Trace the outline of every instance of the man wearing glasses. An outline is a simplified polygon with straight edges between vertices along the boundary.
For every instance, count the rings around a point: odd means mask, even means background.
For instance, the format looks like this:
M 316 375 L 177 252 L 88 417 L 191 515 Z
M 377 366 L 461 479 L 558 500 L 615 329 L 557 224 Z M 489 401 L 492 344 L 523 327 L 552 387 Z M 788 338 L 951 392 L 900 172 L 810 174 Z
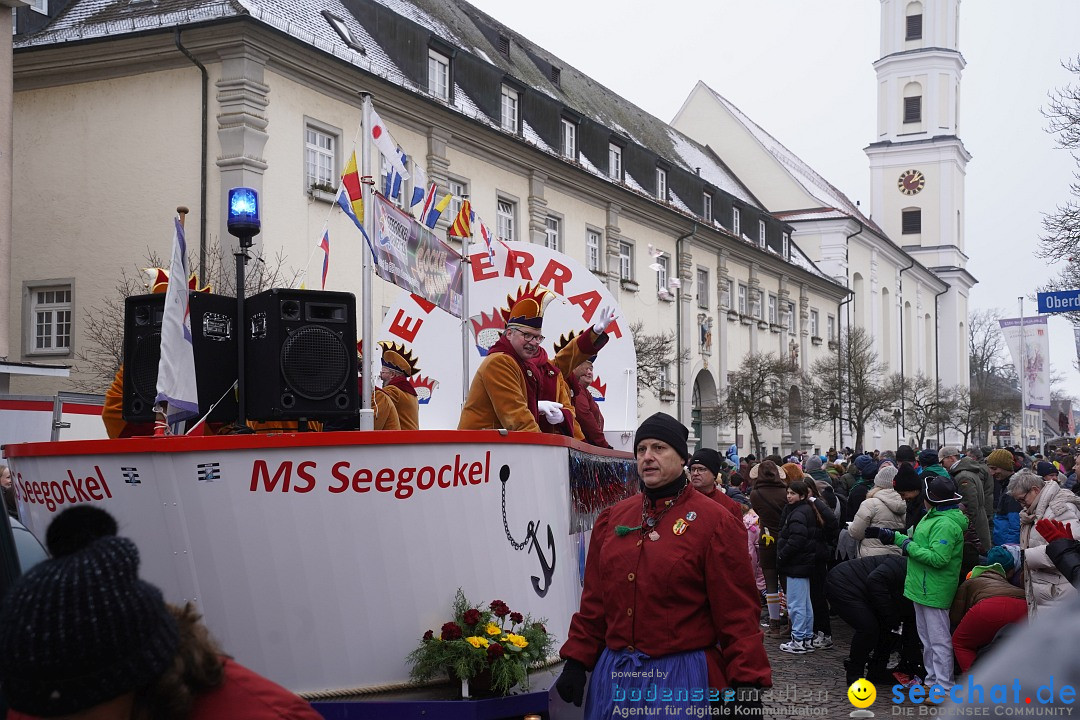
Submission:
M 574 419 L 571 402 L 565 384 L 556 383 L 560 372 L 547 359 L 541 347 L 544 337 L 541 332 L 544 310 L 554 297 L 552 292 L 540 286 L 525 290 L 508 311 L 504 310 L 506 328 L 498 341 L 492 345 L 473 378 L 459 421 L 458 430 L 503 429 L 513 431 L 558 433 L 573 437 Z M 559 388 L 546 392 L 553 397 L 545 398 L 545 388 Z

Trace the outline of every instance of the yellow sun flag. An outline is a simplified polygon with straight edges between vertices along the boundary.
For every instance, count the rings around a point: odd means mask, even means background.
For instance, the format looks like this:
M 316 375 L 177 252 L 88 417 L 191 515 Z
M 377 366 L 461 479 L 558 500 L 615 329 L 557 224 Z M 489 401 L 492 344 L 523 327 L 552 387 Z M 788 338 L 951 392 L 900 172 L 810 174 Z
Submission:
M 502 631 L 499 626 L 493 623 L 489 623 L 486 627 L 485 630 L 488 635 L 494 636 L 499 635 Z
M 481 648 L 479 647 L 487 648 L 489 645 L 489 641 L 485 638 L 478 636 L 471 636 L 464 639 L 469 643 L 475 648 Z

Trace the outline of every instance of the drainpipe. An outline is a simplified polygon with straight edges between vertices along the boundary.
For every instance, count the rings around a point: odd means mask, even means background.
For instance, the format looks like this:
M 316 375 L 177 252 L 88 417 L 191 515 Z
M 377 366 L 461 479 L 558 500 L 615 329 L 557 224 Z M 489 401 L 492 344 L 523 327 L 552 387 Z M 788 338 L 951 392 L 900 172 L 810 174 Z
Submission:
M 177 49 L 181 52 L 199 68 L 202 77 L 201 86 L 202 103 L 201 124 L 201 157 L 200 180 L 200 207 L 199 272 L 198 277 L 200 283 L 206 284 L 206 238 L 207 216 L 207 176 L 208 168 L 207 157 L 208 135 L 208 74 L 204 65 L 199 62 L 181 42 L 181 30 L 179 26 L 175 31 L 175 42 Z
M 681 250 L 683 241 L 695 234 L 697 227 L 696 220 L 690 231 L 676 239 L 676 271 L 680 277 L 680 282 L 676 290 L 676 325 L 677 347 L 677 389 L 678 393 L 677 406 L 678 421 L 685 425 L 684 416 L 683 383 L 683 345 L 682 312 Z
M 939 353 L 940 323 L 938 301 L 939 297 L 949 291 L 949 285 L 945 289 L 934 296 L 935 322 L 935 405 L 940 407 L 940 360 Z M 938 447 L 941 447 L 943 438 L 939 412 L 937 424 L 937 435 Z
M 859 226 L 858 230 L 846 236 L 845 241 L 845 257 L 848 297 L 838 304 L 837 319 L 838 343 L 838 376 L 840 396 L 838 400 L 839 406 L 842 410 L 844 404 L 843 381 L 841 372 L 843 353 L 842 345 L 840 341 L 840 307 L 851 302 L 854 298 L 854 293 L 851 288 L 850 271 L 850 242 L 852 238 L 862 233 L 865 229 L 865 225 L 861 220 L 855 219 Z M 847 414 L 849 426 L 851 425 L 852 408 L 849 396 Z M 847 307 L 849 333 L 851 328 L 850 305 Z M 840 443 L 843 446 L 843 431 L 841 422 Z
M 904 316 L 903 307 L 901 307 L 899 326 L 899 335 L 900 343 L 898 347 L 900 358 L 900 373 L 902 384 L 906 383 L 904 354 Z M 901 415 L 900 422 L 902 424 L 905 414 L 905 397 L 902 391 L 900 402 Z M 902 276 L 905 271 L 909 270 L 914 266 L 915 262 L 914 258 L 911 258 L 911 263 L 906 267 L 901 269 L 899 273 L 901 286 L 902 288 Z M 901 429 L 906 445 L 906 432 L 901 424 Z M 901 289 L 897 288 L 899 294 Z M 901 293 L 900 297 L 903 297 Z

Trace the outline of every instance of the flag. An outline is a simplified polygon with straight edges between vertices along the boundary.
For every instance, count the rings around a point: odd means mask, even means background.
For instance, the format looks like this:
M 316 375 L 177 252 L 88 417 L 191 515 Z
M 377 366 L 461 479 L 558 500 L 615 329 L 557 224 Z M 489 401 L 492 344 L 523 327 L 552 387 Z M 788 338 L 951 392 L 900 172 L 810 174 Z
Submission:
M 340 206 L 358 227 L 362 228 L 364 213 L 361 184 L 354 151 L 351 155 L 342 177 L 337 201 Z
M 420 215 L 421 222 L 426 222 L 426 219 L 431 211 L 434 207 L 436 199 L 437 189 L 436 183 L 432 182 L 427 190 Z
M 385 173 L 384 188 L 384 196 L 396 201 L 401 194 L 402 178 L 401 174 L 397 172 L 395 167 L 384 161 L 383 165 Z M 403 167 L 407 163 L 408 158 L 399 146 L 396 150 Z
M 323 235 L 319 244 L 319 246 L 324 252 L 321 282 L 321 289 L 325 290 L 326 279 L 327 275 L 330 249 L 329 244 L 328 230 L 326 230 Z
M 397 151 L 397 146 L 378 114 L 371 105 L 370 99 L 364 99 L 368 107 L 369 132 L 378 150 L 395 171 L 404 179 L 410 178 L 410 174 L 405 167 Z
M 410 209 L 424 201 L 428 190 L 428 181 L 426 173 L 421 165 L 420 166 L 414 159 L 413 164 L 413 192 L 410 204 Z
M 177 216 L 174 220 L 174 242 L 169 276 L 176 282 L 170 282 L 167 289 L 161 327 L 160 356 L 157 377 L 155 406 L 161 409 L 170 425 L 198 415 L 198 399 L 188 297 L 188 286 L 180 279 L 189 277 L 184 229 Z
M 443 212 L 450 203 L 453 197 L 451 194 L 447 193 L 425 216 L 424 223 L 428 227 L 433 229 Z
M 479 221 L 479 228 L 480 234 L 485 243 L 490 258 L 493 262 L 494 258 L 493 237 L 490 231 L 482 221 Z
M 462 203 L 459 213 L 453 222 L 449 230 L 449 235 L 457 237 L 471 237 L 471 226 L 472 214 L 469 200 L 465 199 Z

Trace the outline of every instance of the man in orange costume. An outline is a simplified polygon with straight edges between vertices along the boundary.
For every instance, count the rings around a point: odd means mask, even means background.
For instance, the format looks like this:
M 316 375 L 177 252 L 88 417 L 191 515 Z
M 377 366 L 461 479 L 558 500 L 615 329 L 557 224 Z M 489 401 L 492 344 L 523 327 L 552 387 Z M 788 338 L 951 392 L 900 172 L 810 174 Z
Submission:
M 611 449 L 603 433 L 604 420 L 598 405 L 588 391 L 588 386 L 592 381 L 592 368 L 599 351 L 608 341 L 607 329 L 615 320 L 614 308 L 604 308 L 597 315 L 594 325 L 579 335 L 572 332 L 568 338 L 560 338 L 560 342 L 556 344 L 555 364 L 559 369 L 567 386 L 567 390 L 573 401 L 575 417 L 575 437 L 598 447 Z
M 419 430 L 418 420 L 419 403 L 416 391 L 408 378 L 420 371 L 416 366 L 416 358 L 405 348 L 404 344 L 381 341 L 379 344 L 382 349 L 382 368 L 379 376 L 383 383 L 383 389 L 395 406 L 401 430 Z
M 507 325 L 501 337 L 491 348 L 475 374 L 458 425 L 458 430 L 499 429 L 530 432 L 547 432 L 574 437 L 574 419 L 571 402 L 565 383 L 557 384 L 561 378 L 558 369 L 546 360 L 546 354 L 540 346 L 544 338 L 541 333 L 544 310 L 554 297 L 552 292 L 541 286 L 526 287 L 516 301 L 511 297 L 507 297 L 509 309 L 502 312 Z M 554 397 L 544 397 L 545 388 L 551 388 Z

